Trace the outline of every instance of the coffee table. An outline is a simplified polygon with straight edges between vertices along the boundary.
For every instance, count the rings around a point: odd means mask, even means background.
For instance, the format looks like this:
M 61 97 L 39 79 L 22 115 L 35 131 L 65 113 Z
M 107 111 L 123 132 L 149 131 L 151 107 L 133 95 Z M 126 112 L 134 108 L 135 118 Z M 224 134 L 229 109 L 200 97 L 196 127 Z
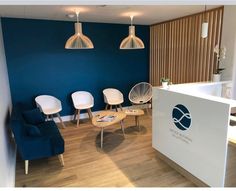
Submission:
M 112 125 L 118 123 L 120 123 L 123 134 L 125 136 L 124 128 L 122 119 L 123 120 L 126 116 L 126 115 L 123 111 L 119 112 L 107 111 L 100 111 L 102 112 L 98 112 L 92 119 L 92 124 L 97 127 L 101 128 L 101 148 L 103 148 L 103 136 L 104 128 Z M 108 116 L 115 116 L 109 118 Z
M 139 120 L 139 116 L 140 116 L 144 115 L 144 111 L 140 109 L 127 109 L 123 111 L 125 112 L 124 113 L 129 116 L 134 116 L 135 117 L 135 121 L 136 125 L 139 129 L 140 132 L 141 130 Z

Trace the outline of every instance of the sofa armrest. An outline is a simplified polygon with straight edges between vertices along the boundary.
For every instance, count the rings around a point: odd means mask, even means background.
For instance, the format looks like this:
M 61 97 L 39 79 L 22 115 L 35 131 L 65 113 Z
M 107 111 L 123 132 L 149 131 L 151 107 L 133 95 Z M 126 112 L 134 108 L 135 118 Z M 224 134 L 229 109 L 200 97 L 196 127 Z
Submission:
M 51 156 L 53 155 L 51 146 L 51 142 L 49 137 L 27 137 L 29 136 L 25 137 L 21 145 L 20 146 L 21 153 L 23 160 L 30 160 L 42 158 Z

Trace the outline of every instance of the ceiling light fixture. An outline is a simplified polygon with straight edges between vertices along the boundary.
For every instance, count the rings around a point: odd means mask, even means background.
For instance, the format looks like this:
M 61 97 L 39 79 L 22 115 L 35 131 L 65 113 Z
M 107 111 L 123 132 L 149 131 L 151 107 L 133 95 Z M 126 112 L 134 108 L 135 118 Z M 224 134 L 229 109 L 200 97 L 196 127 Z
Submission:
M 120 49 L 144 49 L 144 44 L 140 38 L 136 37 L 135 32 L 135 26 L 133 26 L 133 16 L 130 16 L 131 21 L 131 25 L 129 27 L 129 36 L 124 39 L 123 40 L 120 45 Z
M 204 22 L 202 24 L 202 28 L 201 37 L 203 38 L 207 38 L 208 34 L 208 22 L 206 20 L 206 4 L 205 7 L 204 16 L 203 16 L 204 18 Z
M 68 49 L 90 49 L 94 48 L 92 41 L 86 36 L 82 33 L 82 23 L 79 22 L 79 11 L 77 11 L 76 14 L 77 18 L 77 22 L 73 25 L 75 25 L 75 34 L 68 39 L 65 45 L 65 48 Z

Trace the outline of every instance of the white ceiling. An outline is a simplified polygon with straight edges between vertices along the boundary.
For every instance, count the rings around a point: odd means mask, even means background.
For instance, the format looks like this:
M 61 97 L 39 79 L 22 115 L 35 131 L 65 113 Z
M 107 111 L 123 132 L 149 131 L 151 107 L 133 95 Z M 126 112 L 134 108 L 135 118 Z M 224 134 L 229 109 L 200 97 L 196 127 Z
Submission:
M 99 5 L 77 6 L 55 5 L 0 5 L 0 17 L 26 18 L 39 19 L 56 20 L 60 20 L 75 21 L 75 18 L 68 18 L 66 15 L 70 13 L 73 13 L 75 9 L 80 9 L 80 20 L 86 22 L 118 23 L 126 24 L 130 23 L 129 15 L 134 13 L 134 24 L 139 24 L 148 25 L 184 16 L 204 11 L 204 5 L 129 5 Z M 220 6 L 218 5 L 208 5 L 206 9 L 211 9 Z

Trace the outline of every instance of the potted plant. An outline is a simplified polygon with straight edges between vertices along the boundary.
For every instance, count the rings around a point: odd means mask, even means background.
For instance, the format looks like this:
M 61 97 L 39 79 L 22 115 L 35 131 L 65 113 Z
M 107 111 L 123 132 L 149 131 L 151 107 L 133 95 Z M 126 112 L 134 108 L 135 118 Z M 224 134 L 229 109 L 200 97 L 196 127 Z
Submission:
M 162 87 L 165 88 L 167 88 L 170 80 L 169 78 L 162 77 L 160 81 L 162 83 Z
M 215 82 L 219 82 L 221 79 L 221 74 L 224 69 L 225 71 L 225 68 L 217 68 L 216 72 L 213 74 L 213 78 L 212 81 Z
M 222 71 L 226 68 L 220 68 L 220 65 L 222 65 L 226 55 L 226 49 L 225 47 L 221 48 L 220 49 L 219 45 L 215 45 L 217 46 L 214 49 L 214 53 L 216 53 L 217 59 L 217 68 L 214 74 L 213 73 L 213 77 L 212 81 L 215 82 L 219 82 L 221 79 L 221 75 Z

